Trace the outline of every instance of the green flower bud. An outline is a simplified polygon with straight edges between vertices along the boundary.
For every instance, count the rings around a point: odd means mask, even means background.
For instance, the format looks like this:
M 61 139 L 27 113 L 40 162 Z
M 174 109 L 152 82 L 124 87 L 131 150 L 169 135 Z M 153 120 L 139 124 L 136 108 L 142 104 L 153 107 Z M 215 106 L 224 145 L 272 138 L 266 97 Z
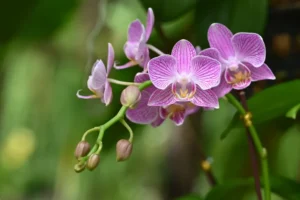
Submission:
M 138 87 L 133 85 L 130 85 L 122 91 L 121 98 L 120 100 L 122 105 L 124 106 L 128 106 L 130 108 L 134 108 L 140 100 L 141 98 L 141 93 Z
M 130 141 L 123 139 L 121 139 L 121 141 L 120 139 L 116 145 L 116 155 L 117 153 L 116 159 L 119 163 L 119 161 L 124 161 L 128 159 L 130 157 L 132 150 L 132 143 Z
M 90 147 L 89 143 L 85 141 L 80 141 L 82 142 L 79 142 L 75 150 L 75 153 L 74 154 L 77 159 L 81 158 L 79 157 L 83 157 L 85 156 L 89 153 L 90 149 Z
M 87 166 L 86 167 L 90 170 L 92 171 L 93 170 L 97 167 L 100 161 L 100 156 L 97 154 L 92 154 L 89 158 L 87 162 Z
M 86 164 L 81 162 L 80 162 L 78 163 L 74 166 L 74 169 L 77 174 L 78 173 L 82 172 L 85 168 Z

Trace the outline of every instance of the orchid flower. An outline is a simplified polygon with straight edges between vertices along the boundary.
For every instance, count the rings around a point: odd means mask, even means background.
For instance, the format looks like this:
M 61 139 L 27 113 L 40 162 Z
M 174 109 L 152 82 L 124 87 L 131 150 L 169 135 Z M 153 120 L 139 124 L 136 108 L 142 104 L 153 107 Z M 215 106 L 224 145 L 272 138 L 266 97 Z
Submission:
M 131 121 L 135 123 L 142 124 L 151 124 L 154 128 L 160 125 L 166 120 L 164 119 L 170 118 L 177 125 L 181 125 L 184 121 L 185 117 L 197 111 L 200 108 L 190 103 L 178 103 L 170 105 L 166 107 L 156 106 L 148 106 L 148 101 L 151 95 L 156 89 L 154 86 L 150 86 L 141 92 L 141 98 L 137 106 L 133 109 L 128 109 L 126 113 L 127 118 Z M 146 73 L 138 73 L 135 78 L 135 82 L 140 83 L 149 80 L 149 75 Z
M 112 99 L 112 89 L 110 84 L 108 80 L 108 76 L 110 72 L 114 62 L 114 50 L 111 44 L 109 42 L 108 47 L 107 70 L 102 60 L 97 60 L 94 65 L 92 69 L 92 72 L 88 79 L 87 83 L 88 89 L 94 93 L 94 94 L 87 96 L 80 95 L 80 89 L 77 93 L 77 97 L 80 98 L 85 99 L 89 99 L 100 98 L 102 102 L 106 105 L 110 104 L 110 103 Z
M 221 24 L 215 23 L 209 27 L 208 34 L 208 40 L 211 48 L 202 51 L 198 54 L 201 55 L 208 56 L 217 60 L 222 64 L 222 74 L 220 84 L 219 86 L 213 89 L 219 98 L 231 91 L 231 89 L 241 90 L 249 86 L 251 82 L 267 79 L 275 80 L 275 76 L 270 69 L 265 63 L 266 51 L 264 42 L 261 36 L 255 33 L 237 33 L 233 35 L 231 31 L 225 26 Z
M 147 19 L 147 24 L 145 29 L 144 25 L 139 21 L 141 20 L 138 19 L 134 21 L 129 25 L 127 41 L 124 46 L 124 51 L 127 57 L 130 61 L 127 63 L 121 66 L 115 66 L 116 69 L 123 69 L 137 65 L 139 65 L 145 69 L 150 58 L 149 55 L 149 50 L 147 46 L 147 42 L 150 37 L 153 28 L 154 22 L 154 16 L 153 11 L 150 7 L 148 10 Z
M 148 67 L 150 79 L 157 90 L 154 91 L 149 100 L 148 105 L 151 106 L 166 106 L 180 102 L 190 102 L 196 106 L 218 108 L 218 99 L 214 92 L 209 89 L 216 86 L 220 83 L 221 65 L 217 60 L 204 56 L 197 56 L 194 46 L 188 40 L 179 40 L 173 48 L 171 55 L 162 55 L 152 59 L 148 62 Z

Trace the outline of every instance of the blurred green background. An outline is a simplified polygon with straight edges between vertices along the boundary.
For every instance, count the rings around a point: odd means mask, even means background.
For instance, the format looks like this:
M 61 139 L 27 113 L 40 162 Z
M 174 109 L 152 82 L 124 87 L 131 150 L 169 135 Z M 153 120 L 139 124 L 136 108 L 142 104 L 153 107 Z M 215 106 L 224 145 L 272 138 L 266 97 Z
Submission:
M 156 18 L 156 27 L 149 42 L 166 52 L 170 52 L 173 45 L 179 39 L 186 38 L 203 48 L 207 47 L 206 33 L 209 25 L 214 22 L 224 23 L 234 32 L 256 32 L 263 35 L 268 51 L 267 62 L 277 75 L 276 82 L 262 82 L 254 84 L 247 92 L 249 97 L 269 86 L 299 78 L 300 32 L 299 27 L 300 8 L 299 1 L 277 0 L 140 0 L 63 0 L 30 0 L 28 1 L 1 1 L 0 6 L 0 88 L 0 121 L 0 200 L 75 200 L 92 199 L 115 200 L 153 200 L 174 199 L 191 193 L 202 198 L 212 189 L 200 167 L 200 162 L 204 155 L 213 160 L 213 173 L 220 184 L 231 185 L 229 181 L 252 176 L 246 137 L 243 129 L 237 128 L 222 141 L 219 137 L 231 120 L 235 112 L 234 108 L 223 100 L 219 101 L 221 109 L 215 111 L 201 112 L 193 116 L 181 127 L 175 127 L 172 122 L 168 121 L 158 128 L 147 126 L 132 125 L 135 133 L 133 155 L 127 162 L 119 163 L 115 162 L 115 144 L 119 139 L 128 137 L 126 129 L 118 125 L 110 129 L 104 137 L 104 148 L 101 154 L 101 162 L 98 168 L 92 172 L 75 173 L 73 167 L 76 162 L 73 153 L 76 146 L 85 130 L 101 124 L 114 115 L 120 106 L 119 95 L 122 87 L 114 87 L 114 100 L 112 106 L 106 107 L 97 100 L 83 100 L 76 97 L 77 90 L 82 88 L 87 93 L 86 82 L 93 63 L 97 58 L 106 61 L 107 51 L 107 43 L 111 41 L 116 53 L 116 60 L 120 63 L 126 62 L 123 51 L 123 46 L 126 40 L 128 24 L 137 18 L 146 21 L 146 7 L 152 7 Z M 287 178 L 297 185 L 300 180 L 300 130 L 299 119 L 293 120 L 280 115 L 258 125 L 260 136 L 269 153 L 269 163 L 271 175 Z M 256 199 L 253 184 L 239 183 L 225 191 L 219 199 L 240 200 L 249 200 Z M 126 81 L 132 80 L 135 73 L 142 69 L 137 67 L 123 71 L 113 70 L 111 77 Z M 298 196 L 272 194 L 273 200 L 290 199 L 299 199 L 300 188 L 293 190 Z M 295 95 L 287 98 L 299 98 L 299 91 L 285 88 Z M 88 137 L 91 142 L 96 138 L 95 134 Z

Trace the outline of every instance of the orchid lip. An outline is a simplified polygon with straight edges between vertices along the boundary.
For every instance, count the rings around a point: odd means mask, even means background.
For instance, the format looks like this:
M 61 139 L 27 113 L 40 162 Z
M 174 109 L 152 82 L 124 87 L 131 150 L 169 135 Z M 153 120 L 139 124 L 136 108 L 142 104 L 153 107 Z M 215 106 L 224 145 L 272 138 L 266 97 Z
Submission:
M 239 66 L 232 66 L 230 67 L 229 67 L 227 72 L 226 74 L 227 82 L 232 85 L 236 85 L 240 83 L 247 82 L 251 80 L 251 72 L 240 68 Z
M 192 82 L 187 81 L 189 80 L 183 79 L 179 82 L 173 83 L 172 86 L 172 92 L 177 99 L 184 101 L 189 101 L 195 95 L 196 91 L 196 85 Z

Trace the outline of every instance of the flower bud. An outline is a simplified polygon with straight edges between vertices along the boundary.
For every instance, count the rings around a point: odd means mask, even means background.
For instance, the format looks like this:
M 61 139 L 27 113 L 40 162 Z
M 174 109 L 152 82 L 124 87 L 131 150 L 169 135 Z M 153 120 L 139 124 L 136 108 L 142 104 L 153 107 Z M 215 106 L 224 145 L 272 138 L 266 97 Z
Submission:
M 75 150 L 75 154 L 74 152 L 76 158 L 79 159 L 80 157 L 84 157 L 85 156 L 89 153 L 90 149 L 90 147 L 89 143 L 85 141 L 80 141 L 82 142 L 79 142 Z
M 85 168 L 86 164 L 81 162 L 80 162 L 78 163 L 74 166 L 74 168 L 75 172 L 79 173 L 83 171 Z
M 87 162 L 87 166 L 86 167 L 90 170 L 92 171 L 93 170 L 97 167 L 100 161 L 100 156 L 97 154 L 92 154 L 89 158 Z
M 141 93 L 138 87 L 133 85 L 130 85 L 122 91 L 121 98 L 121 103 L 123 106 L 127 106 L 131 108 L 134 108 L 140 100 L 141 98 Z
M 123 161 L 127 160 L 130 156 L 132 151 L 132 143 L 130 141 L 123 139 L 121 139 L 121 141 L 120 139 L 116 145 L 116 152 L 117 156 L 116 159 L 119 163 L 119 161 Z

